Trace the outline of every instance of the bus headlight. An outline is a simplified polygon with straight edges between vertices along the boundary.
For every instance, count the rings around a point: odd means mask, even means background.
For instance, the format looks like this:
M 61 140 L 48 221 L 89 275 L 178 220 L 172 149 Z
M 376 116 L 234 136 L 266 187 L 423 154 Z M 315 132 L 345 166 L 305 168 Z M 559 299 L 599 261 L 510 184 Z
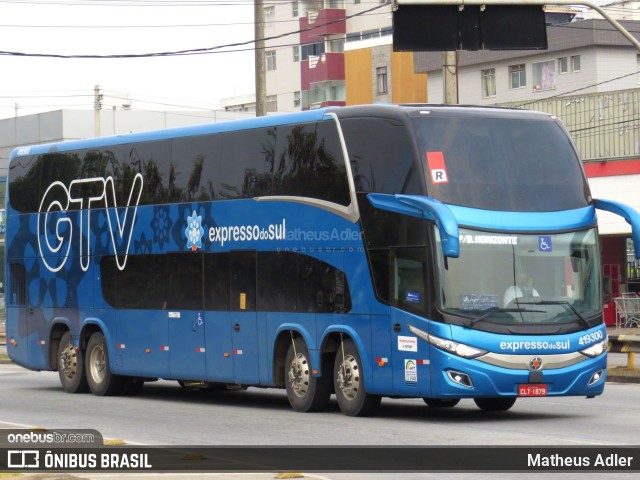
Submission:
M 585 349 L 580 351 L 583 355 L 594 358 L 602 354 L 607 350 L 608 346 L 608 339 L 605 339 L 604 341 L 596 343 Z
M 462 357 L 472 359 L 483 355 L 487 353 L 487 351 L 478 349 L 467 345 L 438 337 L 427 333 L 411 325 L 408 325 L 408 330 L 437 348 Z
M 429 343 L 437 348 L 462 357 L 471 359 L 476 358 L 487 353 L 487 351 L 478 349 L 464 344 L 444 339 L 429 334 Z

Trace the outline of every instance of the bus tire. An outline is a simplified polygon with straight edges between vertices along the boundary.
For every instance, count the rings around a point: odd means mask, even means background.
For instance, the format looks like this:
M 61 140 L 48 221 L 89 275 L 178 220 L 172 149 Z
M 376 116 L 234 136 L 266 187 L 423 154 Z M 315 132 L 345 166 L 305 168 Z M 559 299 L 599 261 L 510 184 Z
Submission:
M 367 393 L 364 386 L 364 375 L 361 358 L 355 345 L 351 339 L 345 339 L 338 351 L 335 358 L 334 369 L 334 386 L 336 398 L 340 408 L 343 413 L 348 416 L 370 416 L 374 414 L 380 405 L 381 400 L 381 396 Z
M 516 398 L 514 397 L 497 397 L 493 398 L 474 398 L 474 401 L 479 408 L 485 411 L 504 411 L 508 410 L 515 404 Z
M 99 396 L 108 396 L 120 394 L 124 386 L 124 377 L 112 374 L 109 367 L 109 356 L 104 335 L 100 332 L 95 332 L 91 336 L 87 345 L 86 354 L 86 374 L 89 387 L 93 394 Z
M 312 375 L 312 368 L 308 349 L 302 338 L 298 337 L 294 339 L 287 352 L 285 360 L 285 382 L 288 400 L 294 410 L 300 412 L 309 412 L 322 411 L 328 406 L 331 394 L 331 363 L 322 366 L 322 375 L 318 377 Z
M 454 399 L 448 399 L 430 398 L 426 397 L 422 400 L 431 408 L 450 408 L 456 406 L 461 400 L 456 398 Z
M 71 332 L 67 331 L 63 335 L 60 340 L 58 347 L 58 371 L 60 382 L 64 391 L 68 393 L 83 393 L 89 390 L 83 361 L 82 350 L 73 346 Z

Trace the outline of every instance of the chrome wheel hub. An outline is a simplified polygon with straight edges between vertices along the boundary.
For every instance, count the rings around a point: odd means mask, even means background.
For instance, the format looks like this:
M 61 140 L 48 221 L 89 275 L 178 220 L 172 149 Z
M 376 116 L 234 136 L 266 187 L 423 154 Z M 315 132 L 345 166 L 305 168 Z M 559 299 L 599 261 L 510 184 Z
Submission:
M 308 361 L 306 357 L 300 353 L 298 353 L 291 363 L 288 374 L 289 382 L 294 393 L 299 397 L 303 397 L 308 391 L 310 378 Z
M 75 349 L 72 344 L 68 344 L 61 353 L 59 360 L 59 369 L 67 378 L 72 379 L 76 375 L 78 364 L 78 360 L 77 353 Z
M 356 359 L 351 355 L 346 355 L 339 367 L 337 378 L 337 382 L 340 389 L 345 398 L 352 401 L 358 393 L 360 381 L 359 376 L 359 368 Z
M 92 349 L 89 360 L 89 366 L 90 374 L 93 380 L 97 383 L 101 383 L 104 379 L 106 372 L 106 358 L 104 350 L 102 346 L 100 346 Z

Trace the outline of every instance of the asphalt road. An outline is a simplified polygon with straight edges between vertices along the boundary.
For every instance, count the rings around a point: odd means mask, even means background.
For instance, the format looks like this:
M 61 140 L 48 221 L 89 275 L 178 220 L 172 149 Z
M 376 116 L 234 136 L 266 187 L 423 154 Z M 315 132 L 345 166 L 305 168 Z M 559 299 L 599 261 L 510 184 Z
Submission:
M 350 418 L 341 414 L 336 403 L 332 402 L 327 413 L 303 414 L 291 411 L 284 391 L 267 389 L 214 393 L 182 389 L 174 382 L 162 381 L 146 385 L 142 395 L 135 397 L 96 397 L 89 394 L 69 395 L 60 390 L 56 372 L 31 372 L 11 364 L 0 365 L 0 428 L 23 428 L 32 427 L 76 429 L 95 429 L 108 439 L 120 439 L 128 444 L 157 445 L 385 445 L 393 446 L 414 445 L 454 446 L 503 445 L 575 446 L 584 445 L 638 445 L 640 438 L 635 420 L 640 417 L 640 384 L 608 383 L 604 395 L 590 400 L 574 397 L 562 398 L 520 399 L 510 411 L 498 414 L 482 412 L 469 400 L 463 400 L 457 407 L 449 409 L 430 409 L 419 399 L 384 400 L 378 415 L 372 418 Z M 375 479 L 392 478 L 480 478 L 485 476 L 477 473 L 454 474 L 379 474 Z M 273 478 L 273 474 L 200 474 L 190 477 L 222 479 Z M 339 480 L 372 478 L 372 474 L 354 473 L 332 473 L 328 474 L 306 474 L 306 478 L 327 478 Z M 626 355 L 611 355 L 611 360 L 626 365 Z M 513 478 L 513 474 L 487 474 L 486 478 Z M 598 473 L 598 478 L 621 478 L 620 474 Z M 563 473 L 562 478 L 584 478 L 584 474 Z M 91 474 L 91 478 L 119 478 L 111 474 Z M 529 474 L 518 474 L 519 479 L 529 478 Z

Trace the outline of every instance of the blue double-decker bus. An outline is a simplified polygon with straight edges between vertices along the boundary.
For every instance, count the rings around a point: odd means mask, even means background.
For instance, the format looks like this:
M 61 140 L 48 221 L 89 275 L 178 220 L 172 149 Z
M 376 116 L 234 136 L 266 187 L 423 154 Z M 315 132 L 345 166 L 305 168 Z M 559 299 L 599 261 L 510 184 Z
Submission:
M 607 338 L 602 309 L 601 273 L 596 214 L 598 208 L 624 216 L 632 226 L 636 252 L 640 253 L 640 221 L 637 212 L 618 203 L 592 199 L 579 157 L 561 121 L 546 114 L 499 108 L 380 105 L 324 109 L 202 126 L 18 148 L 10 156 L 6 213 L 7 339 L 11 359 L 28 369 L 57 371 L 64 391 L 110 395 L 138 393 L 145 382 L 163 378 L 196 388 L 283 387 L 295 411 L 322 411 L 333 394 L 345 415 L 373 415 L 383 396 L 423 398 L 429 407 L 450 407 L 469 397 L 483 410 L 508 410 L 520 396 L 595 396 L 604 392 Z

